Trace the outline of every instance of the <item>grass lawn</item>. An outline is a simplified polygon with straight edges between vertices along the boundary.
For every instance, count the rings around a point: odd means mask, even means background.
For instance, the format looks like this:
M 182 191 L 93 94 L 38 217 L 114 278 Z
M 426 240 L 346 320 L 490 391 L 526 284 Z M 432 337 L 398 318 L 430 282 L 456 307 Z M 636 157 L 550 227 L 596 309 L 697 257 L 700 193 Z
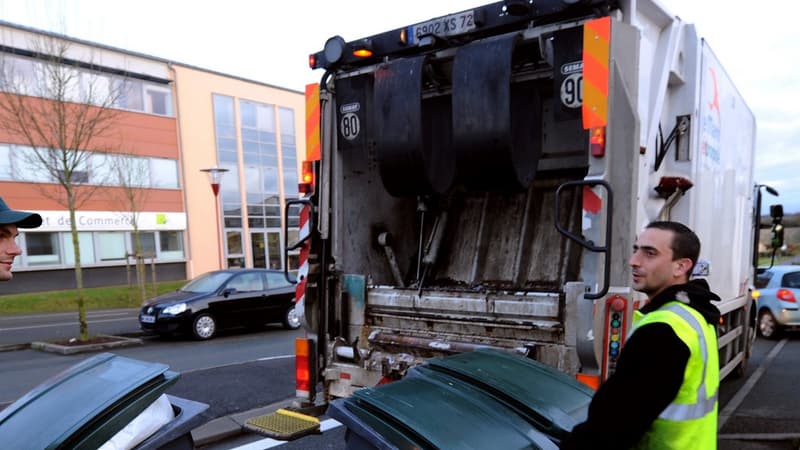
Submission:
M 0 315 L 11 314 L 57 312 L 64 312 L 77 311 L 77 290 L 65 290 L 63 291 L 53 291 L 7 295 L 0 296 Z M 89 288 L 84 289 L 86 310 L 94 309 L 137 308 L 142 305 L 137 287 L 121 286 L 111 286 L 113 287 Z M 185 281 L 158 282 L 155 287 L 156 294 L 160 294 L 173 291 L 187 282 Z M 148 285 L 148 298 L 153 296 L 153 285 Z

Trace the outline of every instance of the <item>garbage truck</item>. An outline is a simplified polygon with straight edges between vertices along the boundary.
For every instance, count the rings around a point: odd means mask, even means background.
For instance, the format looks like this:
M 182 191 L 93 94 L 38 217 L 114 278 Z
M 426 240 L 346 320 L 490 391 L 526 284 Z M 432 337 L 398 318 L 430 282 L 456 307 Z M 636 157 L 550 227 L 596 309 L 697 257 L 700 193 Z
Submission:
M 476 7 L 355 40 L 334 36 L 309 58 L 310 67 L 324 71 L 320 82 L 307 86 L 307 152 L 300 187 L 305 196 L 286 205 L 299 216 L 299 238 L 284 249 L 299 254 L 295 296 L 307 334 L 296 341 L 296 390 L 298 411 L 320 411 L 334 399 L 347 398 L 362 389 L 400 380 L 430 359 L 481 351 L 522 355 L 595 387 L 613 373 L 635 311 L 648 300 L 633 289 L 628 261 L 638 233 L 652 220 L 674 220 L 696 231 L 703 245 L 693 276 L 704 277 L 720 297 L 719 354 L 721 377 L 744 373 L 755 337 L 755 309 L 752 295 L 760 214 L 754 206 L 761 193 L 753 179 L 756 127 L 754 116 L 721 63 L 694 26 L 665 9 L 658 1 L 548 0 L 537 2 L 507 0 Z

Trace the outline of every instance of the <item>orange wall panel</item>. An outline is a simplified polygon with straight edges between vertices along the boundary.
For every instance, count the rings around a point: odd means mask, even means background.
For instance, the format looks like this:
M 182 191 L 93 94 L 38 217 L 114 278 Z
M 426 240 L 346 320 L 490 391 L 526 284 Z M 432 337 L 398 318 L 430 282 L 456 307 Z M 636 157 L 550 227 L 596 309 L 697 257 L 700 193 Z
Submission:
M 0 194 L 10 205 L 13 209 L 50 211 L 65 210 L 64 201 L 60 202 L 56 199 L 64 199 L 63 190 L 58 185 L 9 182 L 1 182 L 0 187 Z M 180 190 L 157 189 L 147 189 L 147 194 L 140 199 L 139 211 L 155 212 L 184 212 L 182 194 Z M 91 192 L 91 196 L 77 209 L 88 211 L 126 211 L 125 204 L 121 199 L 124 192 L 122 188 L 116 187 L 100 187 Z
M 112 110 L 115 115 L 112 121 L 113 125 L 101 136 L 97 136 L 91 141 L 88 149 L 146 156 L 179 159 L 177 120 L 173 117 L 165 117 L 149 114 L 120 110 Z M 0 126 L 0 142 L 28 145 L 27 140 L 20 136 L 11 135 L 6 129 Z M 50 101 L 38 98 L 29 98 L 25 100 L 30 103 L 32 108 L 41 107 L 41 103 Z M 4 100 L 0 93 L 0 101 Z

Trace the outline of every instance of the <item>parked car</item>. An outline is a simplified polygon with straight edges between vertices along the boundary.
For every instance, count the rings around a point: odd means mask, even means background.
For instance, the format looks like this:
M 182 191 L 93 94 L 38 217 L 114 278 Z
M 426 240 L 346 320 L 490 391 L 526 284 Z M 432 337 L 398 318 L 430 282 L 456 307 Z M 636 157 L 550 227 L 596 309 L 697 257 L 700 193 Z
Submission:
M 301 325 L 294 307 L 295 287 L 286 280 L 282 271 L 263 269 L 230 269 L 209 272 L 195 278 L 174 292 L 161 295 L 145 302 L 139 314 L 140 327 L 146 331 L 154 331 L 161 335 L 168 335 L 178 332 L 189 332 L 196 339 L 203 340 L 213 338 L 219 329 L 240 326 L 261 326 L 267 323 L 280 322 L 287 329 L 297 329 Z
M 776 339 L 784 329 L 800 327 L 800 310 L 797 300 L 800 296 L 800 265 L 779 265 L 759 270 L 755 282 L 758 310 L 758 324 L 760 336 L 770 339 Z

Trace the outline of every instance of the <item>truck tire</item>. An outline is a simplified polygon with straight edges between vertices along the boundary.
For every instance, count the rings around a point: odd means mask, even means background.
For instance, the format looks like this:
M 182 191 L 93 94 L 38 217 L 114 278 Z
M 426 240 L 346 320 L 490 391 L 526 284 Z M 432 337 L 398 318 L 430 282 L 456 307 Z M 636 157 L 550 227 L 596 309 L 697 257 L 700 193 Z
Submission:
M 213 316 L 209 313 L 206 312 L 196 315 L 192 322 L 191 332 L 193 337 L 198 340 L 204 340 L 211 339 L 216 334 L 217 328 L 217 323 Z
M 746 338 L 745 344 L 747 347 L 744 351 L 744 356 L 742 360 L 734 369 L 731 373 L 732 378 L 741 378 L 745 376 L 750 358 L 751 357 L 757 331 L 758 325 L 755 320 L 751 320 L 746 324 L 745 331 L 746 335 L 745 340 Z

